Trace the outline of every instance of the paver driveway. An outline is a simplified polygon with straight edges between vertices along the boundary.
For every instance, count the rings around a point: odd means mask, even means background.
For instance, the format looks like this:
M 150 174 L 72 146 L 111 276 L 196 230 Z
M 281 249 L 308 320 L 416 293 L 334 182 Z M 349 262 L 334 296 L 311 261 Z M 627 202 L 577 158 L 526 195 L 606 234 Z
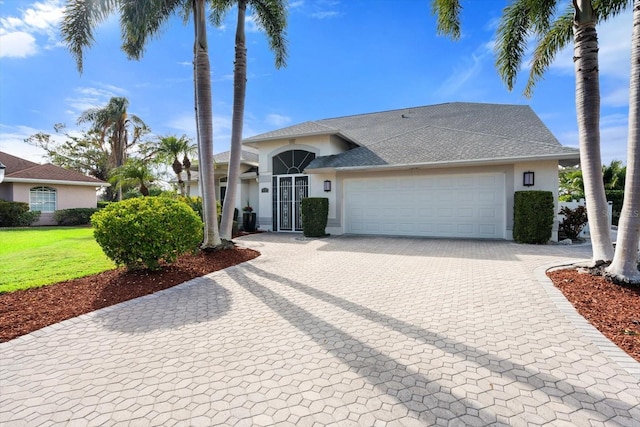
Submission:
M 262 251 L 261 258 L 187 283 L 176 288 L 86 315 L 0 345 L 0 419 L 3 425 L 310 425 L 615 425 L 640 426 L 640 380 L 592 342 L 591 334 L 577 327 L 553 301 L 532 271 L 542 265 L 588 256 L 589 247 L 531 246 L 500 242 L 345 237 L 303 241 L 292 235 L 262 234 L 241 239 L 244 244 Z

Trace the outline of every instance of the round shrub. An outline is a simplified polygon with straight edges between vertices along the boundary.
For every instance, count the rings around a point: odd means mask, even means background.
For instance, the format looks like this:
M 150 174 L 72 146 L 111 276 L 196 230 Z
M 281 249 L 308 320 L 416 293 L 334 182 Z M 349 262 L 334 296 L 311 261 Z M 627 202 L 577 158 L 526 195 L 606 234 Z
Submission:
M 143 268 L 158 269 L 160 260 L 170 263 L 175 261 L 179 255 L 191 251 L 195 251 L 203 239 L 203 223 L 196 213 L 186 204 L 176 200 L 160 197 L 142 197 L 111 204 L 94 214 L 91 218 L 96 240 L 107 256 L 119 265 L 125 265 L 131 269 Z

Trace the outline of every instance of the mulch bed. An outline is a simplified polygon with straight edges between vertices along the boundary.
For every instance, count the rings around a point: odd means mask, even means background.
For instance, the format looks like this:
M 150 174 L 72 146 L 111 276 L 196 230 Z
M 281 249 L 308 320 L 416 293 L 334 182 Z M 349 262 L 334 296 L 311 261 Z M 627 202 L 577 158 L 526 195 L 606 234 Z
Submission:
M 579 272 L 575 269 L 551 271 L 548 275 L 554 283 L 574 306 L 580 314 L 609 339 L 636 360 L 640 362 L 640 287 L 626 287 L 614 284 L 608 281 L 603 277 Z
M 128 271 L 124 268 L 106 271 L 101 273 L 37 288 L 9 293 L 0 294 L 0 342 L 5 342 L 55 323 L 122 302 L 169 288 L 189 280 L 256 258 L 260 252 L 248 249 L 237 248 L 208 253 L 202 252 L 195 255 L 182 255 L 175 264 L 165 266 L 157 271 Z

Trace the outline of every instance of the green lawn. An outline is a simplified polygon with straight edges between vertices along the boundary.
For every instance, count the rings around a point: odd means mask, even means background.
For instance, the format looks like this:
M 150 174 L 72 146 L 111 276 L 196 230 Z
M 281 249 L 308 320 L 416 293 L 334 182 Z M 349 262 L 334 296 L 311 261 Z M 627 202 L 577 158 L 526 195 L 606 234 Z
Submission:
M 89 227 L 35 227 L 18 229 L 0 229 L 0 293 L 36 287 L 96 273 L 115 268 L 115 264 L 107 258 L 93 236 L 93 229 Z

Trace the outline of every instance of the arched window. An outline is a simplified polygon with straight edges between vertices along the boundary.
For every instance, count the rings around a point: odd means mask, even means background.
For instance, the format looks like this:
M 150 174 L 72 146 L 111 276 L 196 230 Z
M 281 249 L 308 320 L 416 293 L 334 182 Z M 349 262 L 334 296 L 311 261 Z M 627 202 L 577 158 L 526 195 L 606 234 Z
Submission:
M 39 187 L 34 187 L 30 189 L 30 211 L 51 212 L 55 212 L 56 208 L 57 200 L 57 194 L 55 189 L 48 187 L 41 186 Z
M 273 175 L 281 175 L 300 174 L 315 158 L 315 154 L 305 150 L 289 150 L 273 157 L 272 163 Z

